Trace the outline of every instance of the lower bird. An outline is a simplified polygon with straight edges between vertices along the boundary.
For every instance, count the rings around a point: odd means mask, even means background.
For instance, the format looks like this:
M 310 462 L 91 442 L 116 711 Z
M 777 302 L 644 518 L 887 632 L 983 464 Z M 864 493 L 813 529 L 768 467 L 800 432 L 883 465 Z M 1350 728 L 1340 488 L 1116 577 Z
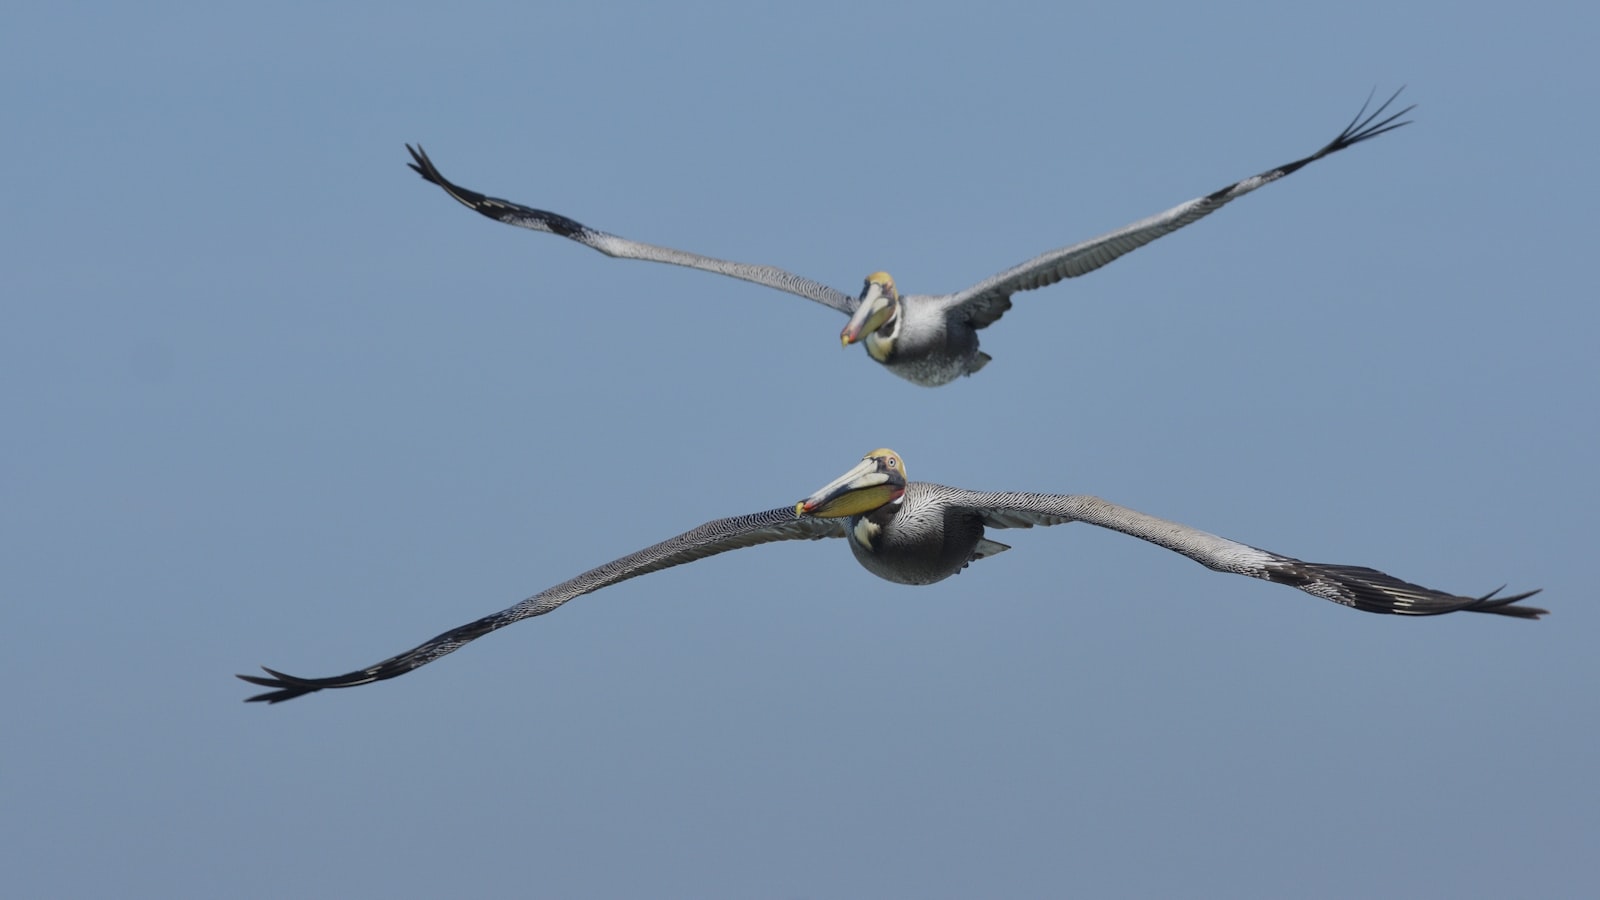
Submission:
M 1009 492 L 980 492 L 906 479 L 903 458 L 889 449 L 868 453 L 859 464 L 797 504 L 747 515 L 715 520 L 640 551 L 605 564 L 496 613 L 438 635 L 416 647 L 364 669 L 329 678 L 302 678 L 265 668 L 269 676 L 238 675 L 247 682 L 272 689 L 247 699 L 275 703 L 324 689 L 352 687 L 403 675 L 506 625 L 549 612 L 575 598 L 631 578 L 739 548 L 783 540 L 845 538 L 857 560 L 872 573 L 893 582 L 914 585 L 933 584 L 1009 548 L 985 537 L 986 528 L 1023 528 L 1081 522 L 1120 532 L 1178 552 L 1213 570 L 1267 580 L 1367 612 L 1423 616 L 1465 611 L 1535 619 L 1547 611 L 1519 604 L 1539 591 L 1497 597 L 1499 590 L 1475 597 L 1450 594 L 1410 583 L 1368 567 L 1304 562 L 1088 496 Z
M 954 294 L 901 296 L 892 277 L 884 271 L 871 274 L 857 297 L 775 267 L 734 262 L 636 241 L 592 228 L 562 215 L 487 196 L 447 181 L 421 147 L 408 146 L 414 170 L 467 207 L 499 222 L 565 237 L 612 257 L 674 264 L 741 279 L 813 300 L 851 316 L 841 335 L 842 344 L 863 343 L 868 354 L 895 374 L 920 385 L 938 386 L 981 370 L 992 358 L 979 349 L 978 331 L 996 322 L 1011 306 L 1013 293 L 1039 288 L 1093 271 L 1142 246 L 1204 218 L 1230 202 L 1334 153 L 1410 123 L 1401 119 L 1414 105 L 1384 116 L 1399 91 L 1368 115 L 1371 97 L 1347 127 L 1318 151 L 1084 242 L 1043 253 Z

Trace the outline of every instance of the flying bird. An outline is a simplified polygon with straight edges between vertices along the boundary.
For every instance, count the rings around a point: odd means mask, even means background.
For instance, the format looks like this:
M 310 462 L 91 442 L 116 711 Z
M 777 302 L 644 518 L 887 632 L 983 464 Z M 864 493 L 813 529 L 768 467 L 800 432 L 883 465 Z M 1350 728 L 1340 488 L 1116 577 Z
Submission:
M 905 379 L 926 386 L 937 386 L 981 370 L 992 358 L 979 349 L 978 331 L 996 322 L 1011 306 L 1014 293 L 1043 287 L 1096 270 L 1123 255 L 1201 219 L 1235 199 L 1282 178 L 1315 161 L 1410 123 L 1400 120 L 1414 105 L 1386 115 L 1399 90 L 1369 115 L 1371 96 L 1353 120 L 1330 142 L 1313 153 L 1084 242 L 1043 253 L 956 293 L 940 295 L 901 295 L 892 276 L 882 271 L 869 275 L 857 297 L 775 267 L 734 262 L 636 241 L 592 228 L 562 215 L 479 194 L 448 181 L 420 147 L 406 146 L 413 158 L 410 167 L 467 207 L 503 223 L 562 236 L 615 258 L 654 261 L 699 269 L 764 285 L 821 303 L 851 317 L 841 333 L 842 345 L 862 343 L 870 357 Z
M 903 459 L 892 450 L 880 449 L 866 455 L 859 464 L 797 504 L 714 521 L 598 567 L 503 610 L 441 634 L 416 647 L 364 669 L 328 678 L 301 678 L 263 667 L 268 676 L 237 675 L 246 682 L 271 689 L 247 699 L 275 703 L 324 689 L 352 687 L 403 675 L 508 624 L 550 612 L 575 598 L 631 578 L 733 550 L 776 541 L 845 537 L 855 558 L 870 572 L 890 581 L 912 585 L 934 584 L 1010 547 L 985 537 L 985 529 L 1024 528 L 1082 522 L 1130 535 L 1187 556 L 1209 569 L 1272 581 L 1366 612 L 1421 616 L 1467 611 L 1535 619 L 1547 611 L 1519 604 L 1538 590 L 1498 598 L 1499 589 L 1478 597 L 1449 594 L 1413 584 L 1367 567 L 1304 562 L 1088 496 L 1009 492 L 979 492 L 906 479 Z

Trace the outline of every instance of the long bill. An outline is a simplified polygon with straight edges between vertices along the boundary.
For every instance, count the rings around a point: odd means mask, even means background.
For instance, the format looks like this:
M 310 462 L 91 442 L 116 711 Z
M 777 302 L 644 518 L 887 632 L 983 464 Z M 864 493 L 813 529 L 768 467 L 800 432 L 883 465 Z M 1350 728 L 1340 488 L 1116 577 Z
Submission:
M 869 281 L 863 290 L 857 309 L 841 333 L 842 347 L 857 342 L 885 325 L 894 314 L 896 302 L 889 287 L 874 281 Z
M 808 516 L 831 518 L 854 516 L 873 511 L 902 497 L 905 491 L 905 481 L 884 471 L 880 459 L 869 456 L 843 475 L 818 490 L 795 506 L 796 517 Z

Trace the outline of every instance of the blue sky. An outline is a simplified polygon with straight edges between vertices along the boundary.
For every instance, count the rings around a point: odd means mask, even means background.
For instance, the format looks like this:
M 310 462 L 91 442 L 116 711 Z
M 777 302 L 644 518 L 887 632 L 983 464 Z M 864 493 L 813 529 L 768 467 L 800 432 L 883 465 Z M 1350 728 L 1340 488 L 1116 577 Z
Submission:
M 0 386 L 9 425 L 0 484 L 6 734 L 0 749 L 0 861 L 19 896 L 739 896 L 1576 896 L 1600 891 L 1594 585 L 1596 412 L 1592 15 L 1576 6 L 1161 5 L 1135 7 L 623 5 L 152 5 L 136 11 L 36 4 L 11 15 L 0 45 L 7 122 Z M 1365 616 L 1278 586 L 1210 573 L 1169 552 L 1084 526 L 997 534 L 1016 550 L 933 587 L 909 589 L 872 578 L 838 541 L 758 547 L 626 583 L 489 638 L 402 680 L 262 708 L 232 676 L 263 664 L 310 676 L 354 669 L 705 520 L 794 502 L 879 445 L 900 451 L 912 477 L 976 488 L 1089 493 L 1296 557 L 1364 565 L 1459 593 L 1543 587 L 1546 621 Z M 853 292 L 867 273 L 887 268 L 907 292 L 943 292 L 1312 151 L 1338 131 L 1368 95 L 1404 84 L 1417 124 L 1312 166 L 1091 276 L 1026 295 L 982 340 L 995 363 L 946 389 L 917 389 L 836 343 L 842 317 L 812 303 L 702 273 L 621 261 L 472 215 L 406 170 L 403 142 L 422 142 L 450 178 L 630 237 L 792 270 Z

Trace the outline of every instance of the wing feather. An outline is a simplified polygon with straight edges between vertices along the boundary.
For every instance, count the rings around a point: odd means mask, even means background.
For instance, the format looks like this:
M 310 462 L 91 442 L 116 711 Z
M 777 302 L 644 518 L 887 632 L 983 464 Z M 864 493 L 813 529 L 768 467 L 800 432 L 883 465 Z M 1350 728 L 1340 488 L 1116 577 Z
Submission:
M 269 676 L 237 675 L 248 683 L 272 689 L 247 698 L 247 702 L 277 703 L 323 689 L 358 686 L 403 675 L 448 654 L 482 636 L 523 619 L 548 613 L 574 598 L 635 577 L 737 549 L 782 540 L 811 540 L 845 536 L 843 519 L 797 518 L 791 506 L 749 515 L 719 519 L 622 558 L 614 560 L 528 598 L 513 606 L 442 633 L 411 649 L 363 669 L 327 678 L 301 678 L 263 667 Z
M 1215 571 L 1244 575 L 1294 587 L 1313 595 L 1368 612 L 1420 616 L 1469 611 L 1535 619 L 1548 613 L 1540 608 L 1516 605 L 1539 590 L 1498 597 L 1500 589 L 1478 596 L 1456 595 L 1413 584 L 1373 568 L 1308 562 L 1261 549 L 1086 495 L 1059 495 L 1016 492 L 984 493 L 941 487 L 945 499 L 975 511 L 990 528 L 1024 528 L 1082 522 L 1130 535 L 1182 554 Z
M 1044 253 L 951 296 L 948 304 L 961 310 L 976 329 L 996 322 L 1010 306 L 1012 293 L 1039 288 L 1091 272 L 1142 246 L 1204 218 L 1239 197 L 1278 180 L 1322 158 L 1410 123 L 1397 120 L 1416 107 L 1412 105 L 1386 116 L 1385 112 L 1398 96 L 1399 90 L 1369 115 L 1371 96 L 1353 120 L 1337 137 L 1311 155 L 1277 167 L 1087 241 Z
M 408 165 L 426 180 L 440 187 L 455 200 L 487 217 L 503 223 L 565 237 L 615 258 L 644 260 L 688 267 L 744 280 L 810 299 L 849 315 L 854 313 L 859 298 L 776 267 L 733 262 L 631 240 L 591 228 L 559 214 L 484 195 L 446 180 L 420 146 L 408 146 L 414 161 Z

